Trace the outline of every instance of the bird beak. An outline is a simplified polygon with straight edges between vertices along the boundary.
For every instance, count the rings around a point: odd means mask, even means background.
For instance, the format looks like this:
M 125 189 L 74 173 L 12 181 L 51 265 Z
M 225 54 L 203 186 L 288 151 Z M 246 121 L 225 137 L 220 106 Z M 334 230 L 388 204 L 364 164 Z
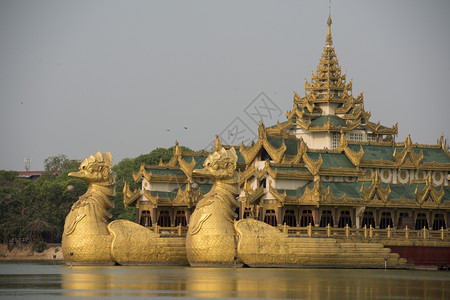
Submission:
M 195 169 L 193 170 L 193 174 L 196 175 L 210 177 L 212 174 L 205 168 L 201 169 Z
M 86 176 L 85 177 L 85 172 L 83 171 L 79 171 L 75 172 L 71 172 L 67 175 L 70 177 L 77 178 L 85 178 Z

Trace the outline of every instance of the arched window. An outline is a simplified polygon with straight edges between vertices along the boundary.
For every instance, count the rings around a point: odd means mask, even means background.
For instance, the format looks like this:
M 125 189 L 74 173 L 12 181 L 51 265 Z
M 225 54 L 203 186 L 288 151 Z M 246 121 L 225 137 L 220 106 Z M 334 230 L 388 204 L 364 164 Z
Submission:
M 160 213 L 158 221 L 158 225 L 162 227 L 170 227 L 171 225 L 171 223 L 169 211 L 163 210 L 164 211 L 160 211 Z
M 341 211 L 339 219 L 338 227 L 341 228 L 345 227 L 348 224 L 349 227 L 352 227 L 352 225 L 350 213 L 349 211 Z
M 176 221 L 175 225 L 178 226 L 180 223 L 182 227 L 187 225 L 187 223 L 185 211 L 177 211 L 176 214 Z
M 361 226 L 362 227 L 367 226 L 365 227 L 370 228 L 370 224 L 374 229 L 375 227 L 375 222 L 373 214 L 373 212 L 369 211 L 365 211 L 363 215 Z
M 329 223 L 332 228 L 334 226 L 332 213 L 331 210 L 323 210 L 322 213 L 320 221 L 320 227 L 327 227 L 327 226 Z
M 435 214 L 433 224 L 433 230 L 440 230 L 442 228 L 446 229 L 446 225 L 444 215 L 442 214 Z
M 311 210 L 303 210 L 301 218 L 300 226 L 302 227 L 306 227 L 307 226 L 311 223 L 312 226 L 314 226 L 314 220 L 313 215 Z
M 408 224 L 410 220 L 409 214 L 405 212 L 400 212 L 398 221 L 398 225 L 397 228 L 401 229 L 405 229 L 404 228 L 409 225 Z
M 251 212 L 252 214 L 251 209 L 252 208 L 245 208 L 243 214 L 243 219 L 250 218 L 251 218 Z
M 273 226 L 277 226 L 277 220 L 275 210 L 266 210 L 266 213 L 264 218 L 264 222 L 268 224 Z
M 151 226 L 152 224 L 151 216 L 150 211 L 146 210 L 145 210 L 141 212 L 140 225 L 147 227 Z
M 418 213 L 416 219 L 415 228 L 416 230 L 420 230 L 424 227 L 428 229 L 428 223 L 427 218 L 425 213 Z
M 289 226 L 294 227 L 296 226 L 296 219 L 295 215 L 294 210 L 286 210 L 285 213 L 283 221 L 283 224 L 285 224 Z
M 393 224 L 390 212 L 382 212 L 382 213 L 380 221 L 380 229 L 386 229 L 389 225 L 392 229 Z

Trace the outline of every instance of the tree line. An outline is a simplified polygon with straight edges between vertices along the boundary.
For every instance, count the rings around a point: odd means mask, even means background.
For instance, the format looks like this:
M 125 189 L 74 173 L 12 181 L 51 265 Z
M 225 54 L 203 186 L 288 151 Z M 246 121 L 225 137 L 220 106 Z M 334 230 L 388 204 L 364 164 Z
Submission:
M 0 243 L 7 243 L 11 246 L 18 243 L 42 243 L 42 241 L 60 243 L 62 236 L 65 218 L 71 207 L 88 188 L 88 183 L 79 179 L 69 177 L 67 173 L 78 170 L 81 160 L 70 159 L 65 155 L 61 154 L 45 159 L 44 164 L 45 172 L 35 180 L 19 178 L 17 171 L 10 171 L 0 170 Z M 125 208 L 123 204 L 123 193 L 124 179 L 134 189 L 138 188 L 139 183 L 135 183 L 132 177 L 132 173 L 137 171 L 142 163 L 154 165 L 160 162 L 168 162 L 173 155 L 174 146 L 170 148 L 158 148 L 147 154 L 143 154 L 135 158 L 125 158 L 113 166 L 112 170 L 116 178 L 116 194 L 113 198 L 115 206 L 110 212 L 113 219 L 126 219 L 135 222 L 135 208 Z M 188 148 L 182 147 L 183 152 L 193 152 Z

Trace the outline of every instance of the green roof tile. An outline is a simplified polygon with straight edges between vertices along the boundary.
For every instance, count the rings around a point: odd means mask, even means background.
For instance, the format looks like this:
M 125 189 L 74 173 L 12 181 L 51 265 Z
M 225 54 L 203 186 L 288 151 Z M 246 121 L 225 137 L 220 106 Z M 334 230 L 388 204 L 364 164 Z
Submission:
M 446 163 L 450 163 L 450 157 L 446 154 L 445 150 L 441 149 L 420 148 L 414 148 L 416 152 L 420 153 L 420 150 L 422 150 L 424 156 L 422 162 L 427 162 Z
M 355 167 L 350 161 L 345 154 L 335 153 L 326 153 L 308 152 L 307 154 L 311 159 L 315 160 L 319 159 L 319 155 L 321 155 L 323 160 L 323 164 L 322 164 L 321 168 L 337 168 L 341 167 L 347 169 L 354 169 Z
M 203 164 L 206 159 L 206 156 L 196 156 L 186 155 L 182 155 L 182 157 L 186 162 L 190 164 L 192 162 L 192 158 L 194 158 L 195 164 L 195 169 L 199 169 L 203 168 Z
M 320 127 L 327 123 L 328 120 L 336 126 L 346 126 L 346 122 L 344 120 L 337 116 L 333 115 L 328 115 L 324 116 L 320 116 L 315 119 L 311 122 L 310 127 Z
M 183 176 L 185 175 L 183 171 L 179 169 L 173 170 L 175 169 L 166 169 L 150 168 L 146 168 L 146 172 L 150 172 L 154 175 L 168 175 L 179 176 Z
M 338 198 L 344 196 L 346 193 L 348 197 L 353 198 L 362 198 L 362 196 L 360 190 L 361 186 L 361 182 L 349 182 L 351 183 L 345 182 L 322 182 L 322 188 L 326 190 L 329 186 L 334 196 Z
M 245 164 L 245 160 L 240 152 L 240 150 L 239 149 L 235 149 L 236 153 L 238 158 L 237 163 L 241 164 Z
M 343 196 L 346 194 L 349 198 L 362 199 L 363 197 L 360 191 L 363 184 L 367 190 L 371 186 L 372 182 L 321 182 L 322 189 L 326 190 L 329 187 L 334 196 L 338 198 Z M 415 191 L 417 186 L 420 190 L 424 188 L 425 184 L 390 184 L 389 186 L 391 190 L 388 200 L 399 200 L 402 196 L 409 200 L 416 200 Z M 314 182 L 311 182 L 306 185 L 296 190 L 288 190 L 280 189 L 277 191 L 281 194 L 286 192 L 287 196 L 299 198 L 304 194 L 306 187 L 310 189 L 314 189 Z M 450 201 L 450 186 L 445 186 L 444 191 L 445 193 L 442 202 Z M 381 186 L 384 190 L 388 185 L 383 183 Z
M 302 167 L 287 167 L 271 166 L 272 169 L 275 170 L 283 172 L 309 172 L 309 171 L 306 167 L 300 168 Z
M 285 155 L 296 155 L 299 142 L 299 139 L 293 138 L 282 138 L 268 137 L 267 139 L 268 141 L 273 147 L 278 148 L 282 146 L 283 140 L 286 147 Z
M 450 186 L 444 186 L 444 195 L 441 201 L 444 202 L 450 202 Z
M 416 188 L 418 185 L 416 184 L 412 185 L 408 184 L 390 184 L 391 193 L 390 194 L 388 200 L 395 199 L 400 199 L 403 195 L 407 200 L 416 199 L 416 197 L 414 193 Z M 383 184 L 382 187 L 386 189 L 387 184 Z M 419 189 L 423 188 L 424 184 L 422 184 L 422 186 L 419 185 Z
M 177 193 L 175 192 L 156 191 L 150 191 L 151 195 L 155 197 L 158 196 L 160 198 L 173 200 L 176 197 Z
M 366 160 L 378 160 L 382 159 L 386 161 L 394 161 L 393 153 L 397 149 L 397 153 L 401 153 L 405 149 L 404 147 L 400 147 L 388 145 L 385 146 L 381 145 L 363 145 L 364 154 L 363 159 Z M 443 149 L 439 149 L 419 147 L 413 147 L 414 153 L 419 154 L 422 150 L 424 157 L 422 161 L 423 162 L 450 163 L 450 159 L 446 153 Z M 360 145 L 354 144 L 349 144 L 348 147 L 353 151 L 358 152 L 360 148 Z
M 378 160 L 382 159 L 386 161 L 394 161 L 393 154 L 395 147 L 390 146 L 370 145 L 369 145 L 363 145 L 364 155 L 362 159 L 365 160 Z M 360 145 L 350 144 L 348 146 L 352 151 L 359 152 L 360 148 Z

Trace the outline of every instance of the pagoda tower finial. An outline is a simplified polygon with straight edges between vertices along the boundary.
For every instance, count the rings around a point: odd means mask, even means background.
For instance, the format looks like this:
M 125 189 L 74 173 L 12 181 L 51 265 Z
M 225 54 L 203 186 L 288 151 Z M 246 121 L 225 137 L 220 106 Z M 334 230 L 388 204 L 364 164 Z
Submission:
M 218 151 L 223 147 L 221 143 L 218 135 L 216 133 L 216 137 L 214 146 L 213 151 Z
M 331 26 L 332 23 L 331 14 L 330 14 L 327 21 L 328 27 L 328 29 L 326 39 L 326 44 L 327 46 L 331 46 L 332 44 Z

